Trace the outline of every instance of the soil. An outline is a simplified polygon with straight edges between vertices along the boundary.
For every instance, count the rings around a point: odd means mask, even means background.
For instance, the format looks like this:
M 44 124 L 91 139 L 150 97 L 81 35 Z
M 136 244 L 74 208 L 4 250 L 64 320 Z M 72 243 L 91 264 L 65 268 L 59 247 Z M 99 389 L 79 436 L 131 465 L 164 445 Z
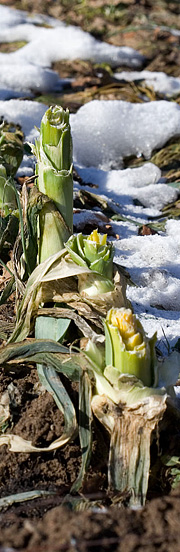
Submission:
M 178 526 L 180 510 L 180 488 L 164 496 L 148 500 L 146 506 L 140 510 L 131 510 L 124 507 L 120 502 L 116 505 L 116 496 L 112 502 L 107 492 L 106 468 L 107 462 L 107 445 L 106 436 L 101 434 L 100 429 L 97 425 L 94 429 L 94 443 L 92 461 L 81 495 L 88 502 L 80 505 L 80 511 L 72 511 L 72 498 L 69 494 L 70 488 L 78 473 L 80 462 L 80 450 L 78 440 L 55 452 L 38 454 L 12 453 L 4 445 L 0 450 L 0 477 L 1 497 L 36 489 L 43 489 L 51 493 L 48 497 L 18 503 L 2 509 L 0 515 L 1 528 L 0 537 L 0 550 L 9 552 L 13 550 L 39 552 L 55 552 L 66 551 L 91 552 L 95 550 L 124 552 L 147 551 L 173 552 L 180 548 L 180 538 Z M 1 375 L 0 387 L 2 394 L 13 381 L 13 396 L 11 393 L 11 431 L 26 438 L 30 438 L 35 445 L 47 446 L 50 442 L 58 437 L 63 428 L 63 419 L 52 398 L 38 383 L 36 369 L 31 366 L 27 368 L 20 366 L 18 376 L 10 374 L 5 370 Z M 69 391 L 75 405 L 77 406 L 77 389 L 71 387 Z M 153 488 L 155 493 L 158 482 L 157 478 Z M 176 451 L 177 453 L 178 427 L 173 433 L 177 432 Z M 92 507 L 87 510 L 89 499 Z M 174 448 L 176 443 L 171 443 Z
M 26 454 L 10 452 L 5 444 L 0 449 L 0 491 L 2 497 L 35 490 L 50 491 L 48 496 L 19 502 L 0 509 L 0 552 L 26 551 L 33 552 L 101 552 L 113 550 L 113 552 L 156 552 L 172 552 L 180 550 L 179 516 L 180 512 L 180 486 L 171 491 L 172 481 L 170 471 L 157 457 L 157 443 L 153 443 L 151 453 L 151 470 L 148 495 L 145 507 L 135 510 L 126 508 L 126 497 L 111 496 L 107 489 L 107 474 L 108 438 L 98 423 L 94 421 L 93 436 L 93 451 L 90 465 L 80 496 L 81 502 L 70 496 L 70 489 L 79 472 L 81 460 L 81 454 L 78 438 L 56 452 Z M 132 0 L 114 1 L 94 0 L 83 1 L 67 0 L 27 0 L 19 1 L 1 0 L 2 4 L 34 12 L 45 13 L 81 27 L 95 36 L 116 45 L 124 45 L 134 47 L 148 57 L 145 68 L 155 71 L 163 71 L 174 76 L 179 76 L 180 38 L 172 35 L 165 27 L 180 27 L 180 7 L 178 1 Z M 14 433 L 32 441 L 34 445 L 43 447 L 48 445 L 62 433 L 64 425 L 64 419 L 50 394 L 43 389 L 39 382 L 35 366 L 19 365 L 16 369 L 5 366 L 0 375 L 0 396 L 8 390 L 11 399 L 9 417 L 3 430 Z M 120 99 L 140 102 L 142 92 L 152 99 L 160 99 L 158 95 L 138 85 L 115 83 L 109 66 L 101 66 L 101 76 L 97 66 L 90 63 L 77 60 L 72 62 L 60 62 L 53 65 L 62 77 L 74 77 L 73 86 L 54 101 L 75 112 L 79 106 L 93 98 Z M 171 413 L 160 436 L 159 449 L 172 455 L 180 456 L 179 425 Z M 1 344 L 11 332 L 15 319 L 13 295 L 6 305 L 0 306 Z M 78 411 L 78 387 L 64 380 L 65 385 Z M 1 45 L 1 51 L 11 51 L 23 45 Z M 53 99 L 47 96 L 46 101 L 53 104 Z M 1 277 L 1 290 L 5 281 Z M 45 97 L 38 97 L 39 101 L 44 101 Z M 180 97 L 175 100 L 180 104 Z
M 112 550 L 118 552 L 154 552 L 158 550 L 162 552 L 174 552 L 180 550 L 180 538 L 178 529 L 180 510 L 180 492 L 176 491 L 172 495 L 151 501 L 142 511 L 136 511 L 120 510 L 114 507 L 108 510 L 96 511 L 72 512 L 61 506 L 51 507 L 41 520 L 30 517 L 33 512 L 26 504 L 26 517 L 29 511 L 29 517 L 25 519 L 24 511 L 18 509 L 6 515 L 6 527 L 2 519 L 2 531 L 0 537 L 0 541 L 3 545 L 2 551 L 25 550 L 32 552 L 66 552 L 92 552 L 97 550 L 101 552 Z M 35 512 L 38 516 L 38 507 Z

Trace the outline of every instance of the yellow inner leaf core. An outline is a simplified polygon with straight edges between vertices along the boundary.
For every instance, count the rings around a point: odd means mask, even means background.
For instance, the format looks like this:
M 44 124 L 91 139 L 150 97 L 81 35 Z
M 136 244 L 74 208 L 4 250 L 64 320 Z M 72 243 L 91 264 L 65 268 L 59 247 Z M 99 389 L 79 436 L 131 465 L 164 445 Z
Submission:
M 98 233 L 98 231 L 96 228 L 88 237 L 87 239 L 101 245 L 106 245 L 107 235 L 107 234 L 102 235 Z
M 134 348 L 139 347 L 142 343 L 144 346 L 144 340 L 143 336 L 140 332 L 138 327 L 140 324 L 130 309 L 112 309 L 111 318 L 111 324 L 116 327 L 117 327 L 120 333 L 127 350 L 133 351 Z

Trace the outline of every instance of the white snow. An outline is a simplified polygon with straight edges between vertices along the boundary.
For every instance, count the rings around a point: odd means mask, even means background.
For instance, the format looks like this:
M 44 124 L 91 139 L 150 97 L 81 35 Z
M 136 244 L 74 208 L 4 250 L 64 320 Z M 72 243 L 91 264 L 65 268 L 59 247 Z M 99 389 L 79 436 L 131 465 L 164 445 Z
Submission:
M 140 68 L 145 58 L 141 54 L 132 48 L 126 47 L 119 47 L 103 42 L 96 40 L 93 36 L 77 27 L 71 25 L 59 24 L 55 25 L 54 20 L 52 20 L 52 28 L 48 28 L 36 26 L 37 18 L 31 21 L 24 12 L 12 11 L 12 20 L 9 11 L 5 6 L 0 6 L 0 19 L 2 23 L 0 34 L 0 41 L 4 42 L 24 40 L 29 43 L 24 46 L 11 53 L 0 53 L 0 65 L 9 65 L 28 62 L 43 67 L 50 67 L 53 62 L 65 59 L 74 59 L 79 58 L 83 60 L 91 60 L 97 63 L 106 62 L 113 66 L 124 65 L 129 67 Z M 51 25 L 51 18 L 48 19 L 49 25 Z
M 152 163 L 147 162 L 143 166 L 133 169 L 115 170 L 107 171 L 94 168 L 96 167 L 87 168 L 89 169 L 76 166 L 76 168 L 82 178 L 86 183 L 91 182 L 98 185 L 99 192 L 106 192 L 106 195 L 113 190 L 113 195 L 119 194 L 121 187 L 127 188 L 140 188 L 157 182 L 161 177 L 161 172 L 159 168 Z
M 42 92 L 44 93 L 54 91 L 62 91 L 62 84 L 58 74 L 54 71 L 34 65 L 27 63 L 20 63 L 15 65 L 2 65 L 0 71 L 0 84 L 2 88 L 8 88 L 15 91 L 27 93 L 32 91 L 37 92 Z
M 16 9 L 11 10 L 9 9 L 5 6 L 1 5 L 0 8 L 0 14 L 1 28 L 5 27 L 11 27 L 14 25 L 25 22 L 27 17 L 26 12 L 24 12 L 20 10 L 14 10 Z
M 178 138 L 180 134 L 180 105 L 166 100 L 136 104 L 119 101 L 96 101 L 86 103 L 76 114 L 71 115 L 75 168 L 83 180 L 82 186 L 75 181 L 75 192 L 82 188 L 106 198 L 115 211 L 124 216 L 124 221 L 111 221 L 116 262 L 127 269 L 135 285 L 128 285 L 127 292 L 135 311 L 142 321 L 146 331 L 151 335 L 157 330 L 159 348 L 166 354 L 180 336 L 180 220 L 169 220 L 166 225 L 166 230 L 154 235 L 142 236 L 138 235 L 138 226 L 159 215 L 163 206 L 177 198 L 178 191 L 167 184 L 158 167 L 148 161 L 153 150 L 160 148 L 171 138 Z M 130 48 L 121 48 L 98 41 L 89 34 L 76 27 L 68 26 L 61 22 L 43 15 L 30 16 L 25 12 L 16 10 L 0 5 L 0 42 L 25 41 L 26 45 L 9 54 L 0 53 L 0 116 L 11 122 L 17 123 L 22 126 L 26 141 L 33 142 L 36 138 L 42 117 L 47 107 L 40 103 L 31 101 L 35 92 L 52 92 L 64 85 L 59 77 L 51 68 L 52 62 L 63 59 L 90 59 L 95 62 L 108 62 L 111 66 L 126 65 L 134 69 L 140 69 L 143 60 L 142 55 Z M 128 73 L 121 72 L 118 77 L 134 80 L 143 78 L 148 84 L 168 98 L 178 92 L 180 79 L 166 76 L 162 73 L 133 71 Z M 105 227 L 106 219 L 97 208 L 91 211 L 75 210 L 74 219 L 77 228 L 81 228 L 82 220 L 86 224 L 89 219 L 99 222 L 99 228 Z M 34 158 L 26 155 L 17 174 L 31 175 L 34 169 Z M 141 158 L 142 166 L 131 169 L 123 169 L 123 158 L 133 155 Z M 19 100 L 19 95 L 28 99 Z M 49 28 L 43 27 L 44 23 L 48 24 Z
M 135 155 L 139 157 L 143 155 L 146 159 L 150 158 L 153 150 L 157 148 L 161 148 L 171 137 L 180 136 L 180 105 L 163 100 L 140 104 L 135 104 L 117 100 L 95 100 L 87 103 L 79 109 L 77 113 L 71 117 L 72 131 L 74 142 L 74 158 L 79 165 L 90 166 L 94 166 L 105 169 L 122 167 L 123 158 L 131 155 Z
M 83 179 L 84 183 L 93 184 L 97 187 L 93 188 L 93 194 L 100 194 L 113 201 L 120 204 L 120 209 L 118 211 L 127 216 L 139 216 L 142 212 L 142 208 L 134 205 L 133 200 L 138 199 L 146 209 L 143 210 L 143 216 L 148 215 L 152 216 L 152 208 L 154 216 L 160 214 L 160 211 L 164 205 L 177 199 L 177 190 L 168 186 L 164 183 L 161 183 L 161 172 L 159 168 L 152 163 L 146 163 L 140 167 L 132 169 L 116 170 L 104 171 L 93 167 L 87 168 L 82 168 L 75 164 L 75 167 L 79 176 Z M 91 191 L 90 186 L 88 191 Z
M 22 96 L 30 97 L 32 96 L 31 92 L 21 90 L 21 91 L 14 90 L 10 88 L 5 88 L 0 86 L 0 100 L 7 100 L 15 98 L 24 97 Z
M 167 75 L 163 72 L 156 72 L 145 70 L 143 71 L 133 71 L 129 72 L 125 71 L 119 72 L 115 72 L 114 75 L 118 80 L 124 80 L 128 82 L 138 81 L 143 80 L 147 86 L 154 89 L 154 91 L 158 92 L 167 97 L 177 96 L 180 92 L 180 78 Z
M 138 199 L 148 210 L 144 210 L 144 215 L 149 213 L 149 207 L 150 208 L 156 208 L 156 216 L 159 210 L 166 204 L 171 202 L 177 199 L 177 191 L 174 189 L 161 182 L 161 171 L 157 166 L 151 163 L 146 163 L 140 167 L 131 169 L 104 171 L 93 167 L 89 168 L 84 168 L 74 165 L 79 175 L 87 185 L 85 188 L 88 189 L 88 183 L 96 185 L 93 189 L 93 193 L 103 195 L 107 198 L 121 204 L 121 213 L 131 216 L 137 213 L 138 217 L 142 209 L 136 208 L 133 203 L 133 199 Z M 91 191 L 90 186 L 88 191 Z
M 52 26 L 57 26 L 63 24 L 58 20 L 43 14 L 28 14 L 26 11 L 9 8 L 8 7 L 4 5 L 0 5 L 0 12 L 1 30 L 4 29 L 11 28 L 11 32 L 14 26 L 22 24 L 31 24 L 33 23 L 37 25 L 44 24 L 48 24 Z M 11 41 L 10 38 L 9 36 L 9 41 Z
M 15 52 L 8 54 L 0 54 L 0 63 L 7 63 L 7 57 L 12 60 L 18 61 L 23 59 L 41 66 L 48 67 L 54 62 L 65 59 L 75 59 L 90 60 L 97 63 L 109 63 L 111 66 L 124 65 L 131 67 L 140 67 L 143 61 L 143 57 L 131 48 L 125 47 L 118 47 L 102 42 L 98 41 L 90 34 L 76 27 L 71 26 L 41 30 L 38 37 L 27 44 Z
M 175 318 L 177 327 L 176 332 L 176 338 L 180 329 L 180 319 L 174 315 L 173 311 L 180 311 L 180 221 L 169 220 L 166 225 L 166 234 L 160 235 L 138 236 L 120 240 L 115 243 L 116 247 L 116 254 L 115 259 L 117 263 L 125 266 L 128 270 L 136 286 L 134 287 L 128 286 L 128 296 L 132 303 L 145 319 L 147 328 L 152 326 L 152 313 L 157 318 L 161 317 L 161 323 L 157 329 L 158 333 L 158 338 L 162 338 L 165 327 L 168 340 L 172 330 L 170 320 Z M 164 327 L 163 320 L 163 314 L 166 322 Z M 162 309 L 172 312 L 163 312 Z M 149 319 L 147 312 L 151 314 Z
M 41 120 L 47 108 L 44 104 L 27 100 L 20 100 L 12 99 L 6 102 L 0 101 L 0 117 L 2 117 L 9 122 L 13 122 L 21 125 L 23 131 L 25 136 L 25 140 L 29 142 L 33 142 L 38 135 L 38 130 L 34 127 L 40 127 Z

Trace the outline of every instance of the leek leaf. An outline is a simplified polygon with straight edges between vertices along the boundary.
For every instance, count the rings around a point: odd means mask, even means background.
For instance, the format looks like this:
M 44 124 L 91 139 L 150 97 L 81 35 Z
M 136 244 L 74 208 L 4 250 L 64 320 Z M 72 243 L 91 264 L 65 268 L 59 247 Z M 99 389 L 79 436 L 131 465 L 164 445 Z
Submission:
M 26 492 L 18 493 L 12 495 L 6 496 L 0 499 L 0 510 L 7 507 L 12 505 L 13 504 L 36 499 L 37 498 L 51 496 L 55 494 L 53 491 L 40 490 L 36 489 L 35 490 Z
M 76 353 L 70 353 L 69 349 L 54 341 L 50 340 L 42 340 L 30 339 L 27 341 L 7 345 L 1 348 L 0 366 L 10 363 L 11 369 L 13 364 L 14 371 L 17 363 L 27 363 L 32 362 L 42 364 L 46 366 L 52 366 L 57 371 L 62 373 L 68 377 L 73 381 L 79 381 L 79 376 L 81 373 L 81 367 L 79 363 L 79 355 Z
M 120 305 L 128 305 L 125 292 L 126 288 L 126 282 L 124 277 L 116 270 L 114 277 L 114 283 L 110 282 L 110 286 L 114 288 L 113 290 L 91 298 L 88 298 L 82 294 L 78 293 L 77 278 L 87 273 L 94 280 L 99 277 L 102 283 L 103 277 L 92 271 L 86 266 L 79 266 L 72 261 L 67 254 L 65 248 L 59 252 L 53 255 L 37 266 L 29 278 L 27 284 L 26 289 L 17 314 L 17 320 L 15 329 L 9 341 L 21 341 L 29 334 L 32 319 L 36 316 L 40 304 L 48 302 L 70 303 L 73 307 L 74 296 L 75 294 L 75 302 L 84 302 L 89 304 L 93 310 L 100 315 L 105 315 L 110 307 Z M 69 288 L 67 287 L 68 278 L 71 278 Z M 106 290 L 107 288 L 107 278 L 106 281 Z M 72 288 L 72 293 L 69 292 Z
M 62 341 L 63 338 L 71 322 L 71 319 L 67 318 L 58 318 L 46 316 L 40 316 L 36 318 L 35 327 L 35 335 L 36 339 L 53 339 L 53 340 L 58 342 Z
M 83 482 L 84 476 L 88 468 L 90 460 L 91 455 L 92 441 L 92 432 L 91 428 L 92 422 L 92 412 L 91 408 L 92 392 L 92 388 L 90 379 L 87 372 L 82 371 L 79 384 L 79 435 L 82 457 L 81 467 L 78 476 L 71 489 L 71 493 L 76 492 L 81 488 Z
M 78 429 L 75 410 L 72 402 L 55 369 L 49 366 L 37 365 L 37 369 L 39 378 L 46 390 L 50 392 L 54 399 L 58 407 L 64 415 L 65 427 L 65 432 L 63 433 L 73 436 L 77 433 Z M 62 436 L 62 440 L 64 439 Z

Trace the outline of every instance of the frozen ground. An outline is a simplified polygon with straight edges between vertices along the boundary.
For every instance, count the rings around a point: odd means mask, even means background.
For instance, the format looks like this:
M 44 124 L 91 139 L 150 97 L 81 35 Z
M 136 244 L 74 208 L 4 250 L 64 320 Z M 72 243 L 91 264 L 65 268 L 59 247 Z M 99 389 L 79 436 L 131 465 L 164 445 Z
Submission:
M 115 241 L 115 261 L 127 268 L 135 285 L 128 287 L 128 297 L 132 302 L 134 309 L 142 319 L 146 330 L 151 335 L 156 330 L 158 334 L 159 346 L 164 353 L 176 343 L 180 333 L 180 221 L 168 220 L 165 231 L 155 235 L 145 236 L 138 236 L 138 227 L 132 222 L 131 218 L 140 223 L 146 223 L 148 219 L 159 215 L 163 206 L 177 198 L 177 190 L 168 186 L 162 177 L 160 169 L 148 161 L 152 151 L 161 147 L 171 138 L 180 136 L 180 107 L 175 102 L 163 101 L 138 104 L 115 101 L 98 101 L 90 102 L 81 108 L 76 114 L 71 116 L 75 166 L 84 183 L 84 188 L 100 195 L 107 197 L 109 202 L 116 202 L 116 211 L 126 216 L 126 222 L 112 222 L 113 232 L 121 238 Z M 114 67 L 123 64 L 135 69 L 141 69 L 143 57 L 133 49 L 116 47 L 96 40 L 89 34 L 76 27 L 67 27 L 55 19 L 36 16 L 30 18 L 25 12 L 17 11 L 0 5 L 0 42 L 23 41 L 27 43 L 14 53 L 0 53 L 0 117 L 21 124 L 27 141 L 34 141 L 42 117 L 47 107 L 31 100 L 35 91 L 48 92 L 59 89 L 64 85 L 59 77 L 51 68 L 52 62 L 61 59 L 91 59 L 96 62 L 107 62 Z M 119 73 L 119 79 L 144 79 L 167 97 L 172 97 L 180 87 L 179 79 L 163 75 L 162 73 L 134 72 L 130 73 Z M 134 154 L 142 159 L 142 166 L 135 169 L 123 169 L 123 158 Z M 33 158 L 25 157 L 19 174 L 32 174 L 34 163 Z M 85 210 L 75 215 L 75 220 L 89 216 Z M 52 28 L 44 28 L 43 23 L 48 23 Z M 95 188 L 89 188 L 88 183 L 94 184 Z M 20 99 L 24 96 L 31 98 L 26 100 Z M 80 186 L 75 182 L 75 191 Z M 138 199 L 139 205 L 134 204 Z

